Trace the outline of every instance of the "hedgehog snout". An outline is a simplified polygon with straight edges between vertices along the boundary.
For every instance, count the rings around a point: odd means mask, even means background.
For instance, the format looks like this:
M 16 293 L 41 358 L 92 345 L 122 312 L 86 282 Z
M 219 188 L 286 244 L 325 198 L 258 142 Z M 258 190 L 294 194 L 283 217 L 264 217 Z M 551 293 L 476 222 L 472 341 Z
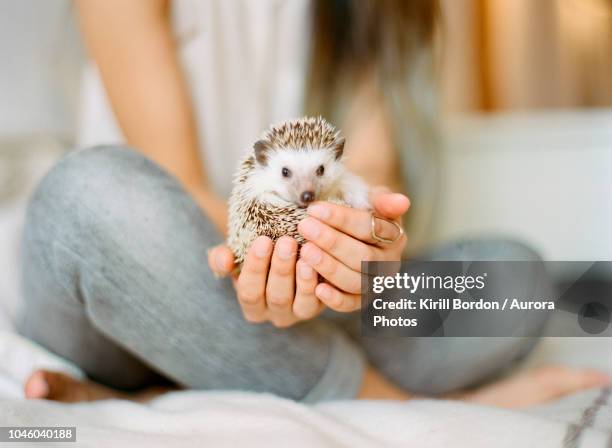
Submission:
M 313 191 L 307 190 L 308 191 L 303 191 L 300 195 L 300 202 L 302 206 L 307 206 L 307 205 L 315 200 L 315 194 Z

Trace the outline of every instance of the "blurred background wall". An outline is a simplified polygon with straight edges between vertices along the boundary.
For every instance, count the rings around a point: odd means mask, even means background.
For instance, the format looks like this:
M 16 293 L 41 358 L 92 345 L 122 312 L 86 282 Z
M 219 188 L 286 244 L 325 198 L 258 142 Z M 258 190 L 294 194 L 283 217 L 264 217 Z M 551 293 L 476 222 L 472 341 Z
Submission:
M 442 0 L 444 47 L 442 79 L 444 106 L 450 112 L 516 110 L 552 108 L 573 108 L 612 106 L 612 0 Z
M 26 134 L 51 134 L 68 138 L 74 133 L 74 122 L 81 52 L 79 38 L 71 12 L 71 2 L 67 0 L 3 0 L 0 4 L 0 53 L 2 60 L 0 74 L 0 134 L 4 137 L 16 137 Z
M 441 77 L 442 103 L 447 114 L 444 185 L 441 197 L 438 238 L 447 239 L 469 234 L 499 233 L 517 237 L 533 245 L 548 259 L 612 259 L 612 97 L 612 0 L 442 0 L 442 40 Z

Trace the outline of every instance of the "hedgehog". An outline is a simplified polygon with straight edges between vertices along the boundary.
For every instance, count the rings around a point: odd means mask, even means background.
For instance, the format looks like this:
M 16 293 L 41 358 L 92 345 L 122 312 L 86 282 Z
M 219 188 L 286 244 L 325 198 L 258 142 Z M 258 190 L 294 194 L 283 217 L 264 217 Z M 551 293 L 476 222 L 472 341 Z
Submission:
M 227 244 L 234 254 L 236 265 L 240 267 L 251 244 L 259 236 L 266 235 L 274 241 L 285 235 L 295 238 L 300 246 L 306 242 L 297 231 L 298 223 L 307 216 L 306 207 L 314 201 L 327 201 L 361 209 L 369 209 L 368 189 L 364 181 L 346 169 L 343 162 L 345 140 L 331 124 L 321 117 L 305 117 L 271 126 L 249 150 L 241 161 L 235 176 L 229 203 L 229 232 Z

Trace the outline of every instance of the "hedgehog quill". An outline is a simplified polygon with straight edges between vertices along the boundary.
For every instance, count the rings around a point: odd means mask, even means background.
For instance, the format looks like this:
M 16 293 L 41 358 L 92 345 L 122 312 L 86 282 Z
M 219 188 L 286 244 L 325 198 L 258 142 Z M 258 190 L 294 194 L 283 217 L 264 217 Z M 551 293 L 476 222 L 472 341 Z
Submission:
M 307 216 L 306 207 L 313 201 L 327 201 L 362 209 L 370 209 L 367 185 L 358 177 L 347 170 L 342 161 L 344 152 L 345 140 L 333 126 L 321 117 L 307 117 L 271 126 L 253 146 L 241 161 L 235 177 L 229 204 L 229 234 L 227 244 L 234 254 L 237 266 L 242 263 L 251 244 L 259 236 L 265 235 L 275 241 L 282 236 L 287 235 L 295 238 L 300 246 L 305 242 L 297 230 L 298 223 Z

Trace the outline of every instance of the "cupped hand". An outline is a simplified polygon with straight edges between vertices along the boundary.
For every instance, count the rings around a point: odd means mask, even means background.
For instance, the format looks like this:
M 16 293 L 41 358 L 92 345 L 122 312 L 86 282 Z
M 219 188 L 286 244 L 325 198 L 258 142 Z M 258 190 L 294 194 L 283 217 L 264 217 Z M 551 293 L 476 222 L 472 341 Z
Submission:
M 308 218 L 302 220 L 298 226 L 298 231 L 308 242 L 302 247 L 300 259 L 322 276 L 326 281 L 318 284 L 315 289 L 315 296 L 331 309 L 341 312 L 350 312 L 359 309 L 361 305 L 361 261 L 399 261 L 406 244 L 406 235 L 400 234 L 396 225 L 385 220 L 390 220 L 399 224 L 402 216 L 408 210 L 410 203 L 406 196 L 383 189 L 373 191 L 371 199 L 374 215 L 385 219 L 375 218 L 374 226 L 376 235 L 389 240 L 396 240 L 392 243 L 382 243 L 375 240 L 372 235 L 372 215 L 370 211 L 354 209 L 349 207 L 323 202 L 311 204 L 308 208 Z
M 246 256 L 239 275 L 232 276 L 241 308 L 245 319 L 253 323 L 270 322 L 277 327 L 288 327 L 300 321 L 313 318 L 323 310 L 325 306 L 315 297 L 315 289 L 317 285 L 317 275 L 313 268 L 301 260 L 296 261 L 298 246 L 296 240 L 288 236 L 282 237 L 274 244 L 270 238 L 261 235 L 253 243 Z M 220 276 L 225 276 L 231 273 L 235 266 L 232 252 L 225 246 L 217 246 L 210 251 L 208 261 L 213 272 Z
M 270 238 L 263 236 L 257 238 L 249 250 L 239 275 L 232 274 L 235 267 L 234 256 L 228 247 L 221 245 L 210 250 L 208 262 L 211 270 L 219 276 L 232 275 L 238 298 L 244 316 L 249 322 L 258 323 L 269 321 L 278 327 L 288 327 L 302 320 L 307 320 L 316 316 L 327 306 L 337 311 L 348 312 L 359 309 L 361 286 L 361 261 L 399 261 L 406 243 L 406 235 L 402 235 L 392 244 L 380 244 L 372 239 L 371 212 L 322 202 L 311 205 L 308 210 L 310 216 L 299 223 L 298 230 L 308 241 L 302 248 L 300 258 L 297 262 L 297 242 L 291 237 L 282 237 L 274 244 Z M 399 223 L 402 215 L 408 210 L 410 203 L 406 196 L 389 192 L 385 189 L 373 190 L 371 199 L 375 215 Z M 378 236 L 394 240 L 398 235 L 398 228 L 382 219 L 375 219 L 375 231 Z M 318 282 L 319 274 L 324 278 L 324 282 Z

